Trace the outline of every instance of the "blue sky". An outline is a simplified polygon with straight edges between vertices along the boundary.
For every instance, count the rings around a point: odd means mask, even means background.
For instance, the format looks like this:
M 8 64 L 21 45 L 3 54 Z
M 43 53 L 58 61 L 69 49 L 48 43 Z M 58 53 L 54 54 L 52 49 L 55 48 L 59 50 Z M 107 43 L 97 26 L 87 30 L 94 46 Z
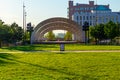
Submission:
M 0 0 L 0 19 L 2 19 L 6 24 L 10 24 L 14 22 L 18 23 L 21 27 L 22 25 L 22 11 L 23 1 L 24 1 L 25 5 L 26 5 L 27 17 L 27 22 L 32 22 L 32 24 L 36 25 L 40 22 L 46 19 L 53 17 L 67 17 L 67 13 L 68 1 L 70 0 L 4 0 Z M 120 11 L 120 7 L 119 6 L 120 0 L 117 1 L 113 0 L 97 0 L 97 3 L 100 4 L 106 4 L 104 5 L 110 4 L 110 8 L 114 11 Z M 89 0 L 74 0 L 74 3 L 88 3 Z

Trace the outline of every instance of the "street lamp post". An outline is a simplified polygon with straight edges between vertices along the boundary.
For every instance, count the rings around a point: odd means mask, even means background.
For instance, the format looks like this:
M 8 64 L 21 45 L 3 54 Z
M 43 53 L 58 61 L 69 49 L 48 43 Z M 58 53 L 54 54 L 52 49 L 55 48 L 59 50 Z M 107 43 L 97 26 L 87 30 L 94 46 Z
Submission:
M 27 16 L 25 8 L 26 7 L 24 3 L 23 4 L 23 43 L 25 43 L 26 39 L 26 16 Z
M 30 38 L 30 43 L 31 41 L 31 37 L 33 30 L 33 26 L 32 28 L 31 23 L 28 23 L 27 26 L 27 31 L 29 32 Z
M 83 26 L 81 27 L 83 27 L 83 31 L 85 31 L 85 44 L 89 43 L 89 23 L 85 21 Z M 88 33 L 88 34 L 87 35 L 87 33 Z M 87 38 L 88 38 L 88 39 L 87 40 Z
M 119 32 L 118 43 L 120 46 L 120 23 L 118 23 Z

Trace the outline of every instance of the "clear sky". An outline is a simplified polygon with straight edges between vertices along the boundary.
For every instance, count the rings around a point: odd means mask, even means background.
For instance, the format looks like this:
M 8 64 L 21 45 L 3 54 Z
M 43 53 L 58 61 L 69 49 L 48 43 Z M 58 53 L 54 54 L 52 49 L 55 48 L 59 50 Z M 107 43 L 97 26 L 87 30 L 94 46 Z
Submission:
M 6 24 L 10 24 L 14 22 L 18 23 L 21 27 L 22 25 L 22 17 L 23 13 L 22 10 L 23 2 L 24 2 L 26 6 L 27 18 L 27 22 L 32 22 L 32 24 L 36 25 L 40 22 L 46 19 L 53 17 L 67 17 L 67 13 L 68 1 L 70 0 L 0 0 L 0 19 L 2 19 Z M 112 11 L 120 11 L 120 6 L 119 8 L 120 0 L 97 0 L 97 5 L 98 4 L 106 4 L 104 5 L 110 4 L 110 9 L 111 7 Z M 74 3 L 88 3 L 89 0 L 74 0 Z M 95 1 L 96 1 L 96 0 L 92 0 Z

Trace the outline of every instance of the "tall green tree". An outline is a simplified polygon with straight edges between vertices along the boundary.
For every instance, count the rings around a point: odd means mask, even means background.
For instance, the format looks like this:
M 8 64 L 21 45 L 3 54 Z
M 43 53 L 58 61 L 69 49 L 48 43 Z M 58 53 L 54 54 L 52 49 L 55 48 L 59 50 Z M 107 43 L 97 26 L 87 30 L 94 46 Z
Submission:
M 23 29 L 22 28 L 17 25 L 19 24 L 14 23 L 11 25 L 4 24 L 4 23 L 1 19 L 0 22 L 0 46 L 1 48 L 1 44 L 2 42 L 7 43 L 16 42 L 22 40 L 22 36 L 23 38 L 22 34 L 23 36 Z
M 119 36 L 119 26 L 116 26 L 118 25 L 111 21 L 109 22 L 105 25 L 105 26 L 104 30 L 106 35 L 108 38 L 109 39 L 113 40 L 115 37 Z
M 100 40 L 109 39 L 112 41 L 115 37 L 119 37 L 120 35 L 120 23 L 117 23 L 117 24 L 111 21 L 105 24 L 96 25 L 96 26 L 90 28 L 90 32 L 91 36 L 95 38 L 96 40 Z
M 13 32 L 9 25 L 4 24 L 1 20 L 0 22 L 0 48 L 2 43 L 2 42 L 9 43 L 11 41 L 11 37 L 13 33 Z
M 55 40 L 55 33 L 54 35 L 53 31 L 49 31 L 45 37 L 50 41 Z
M 99 24 L 101 25 L 97 25 L 93 27 L 90 27 L 90 32 L 91 36 L 95 38 L 97 41 L 97 39 L 100 40 L 106 39 L 108 37 L 105 35 L 104 26 L 105 28 L 104 24 Z
M 13 36 L 12 34 L 11 41 L 14 42 L 21 41 L 23 37 L 23 30 L 19 25 L 14 22 L 11 26 L 12 32 L 13 30 Z
M 72 39 L 72 33 L 71 33 L 67 31 L 64 38 L 66 41 L 71 41 Z
M 120 37 L 120 23 L 115 24 L 117 25 L 119 34 L 118 33 L 118 37 Z

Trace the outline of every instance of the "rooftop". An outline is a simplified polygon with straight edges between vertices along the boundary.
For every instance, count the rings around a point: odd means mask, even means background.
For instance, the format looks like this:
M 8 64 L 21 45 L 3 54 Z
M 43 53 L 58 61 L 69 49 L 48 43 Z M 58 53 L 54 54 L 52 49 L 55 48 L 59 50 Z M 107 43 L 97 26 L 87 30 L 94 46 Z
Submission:
M 110 11 L 112 10 L 107 7 L 103 5 L 99 5 L 96 7 L 97 8 L 93 10 L 102 11 Z

